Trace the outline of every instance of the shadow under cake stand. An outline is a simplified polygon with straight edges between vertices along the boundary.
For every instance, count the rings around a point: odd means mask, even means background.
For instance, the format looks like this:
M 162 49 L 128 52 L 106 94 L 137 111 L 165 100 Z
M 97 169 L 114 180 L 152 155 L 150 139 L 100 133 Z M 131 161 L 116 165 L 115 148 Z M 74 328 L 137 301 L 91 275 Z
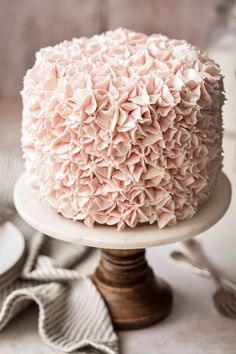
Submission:
M 83 222 L 77 222 L 67 219 L 53 211 L 44 207 L 26 183 L 25 175 L 21 176 L 16 185 L 14 195 L 15 206 L 18 212 L 27 223 L 39 231 L 54 238 L 73 243 L 102 249 L 101 260 L 92 278 L 107 304 L 111 314 L 115 328 L 120 329 L 132 329 L 145 327 L 159 321 L 168 315 L 172 306 L 172 292 L 170 287 L 164 280 L 155 276 L 152 270 L 148 265 L 145 258 L 145 248 L 164 245 L 170 243 L 183 241 L 204 232 L 216 223 L 224 214 L 229 206 L 231 195 L 231 189 L 230 182 L 222 172 L 218 178 L 213 194 L 192 219 L 180 222 L 176 225 L 159 230 L 156 225 L 149 225 L 139 226 L 133 229 L 127 228 L 121 232 L 117 232 L 116 227 L 96 225 L 93 229 L 88 228 Z

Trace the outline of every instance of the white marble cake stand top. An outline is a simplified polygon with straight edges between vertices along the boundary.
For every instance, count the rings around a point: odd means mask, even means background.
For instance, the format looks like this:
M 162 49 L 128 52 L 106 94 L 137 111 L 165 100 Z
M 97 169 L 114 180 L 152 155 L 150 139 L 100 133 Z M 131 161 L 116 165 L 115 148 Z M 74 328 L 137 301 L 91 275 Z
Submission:
M 167 227 L 161 230 L 157 228 L 156 224 L 152 225 L 139 226 L 133 229 L 127 228 L 123 231 L 118 232 L 115 226 L 96 225 L 91 229 L 86 226 L 83 222 L 76 222 L 65 218 L 54 211 L 44 207 L 26 183 L 26 179 L 24 173 L 19 179 L 15 187 L 14 196 L 15 205 L 19 214 L 30 225 L 39 231 L 55 238 L 73 243 L 94 247 L 114 249 L 137 249 L 158 246 L 170 243 L 182 241 L 197 235 L 205 231 L 215 224 L 225 213 L 230 203 L 231 195 L 231 186 L 227 177 L 222 172 L 219 176 L 214 192 L 207 202 L 203 205 L 193 218 L 189 220 L 181 221 L 173 226 Z

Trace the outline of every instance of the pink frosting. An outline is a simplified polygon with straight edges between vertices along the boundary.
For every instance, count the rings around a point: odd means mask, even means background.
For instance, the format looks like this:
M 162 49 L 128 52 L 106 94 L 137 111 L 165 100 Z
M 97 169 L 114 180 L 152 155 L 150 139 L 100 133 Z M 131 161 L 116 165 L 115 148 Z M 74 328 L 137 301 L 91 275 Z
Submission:
M 222 78 L 218 65 L 198 49 L 183 40 L 172 40 L 159 34 L 149 36 L 124 29 L 119 29 L 96 36 L 65 41 L 55 46 L 42 49 L 37 53 L 35 65 L 26 74 L 22 93 L 23 103 L 22 143 L 26 165 L 28 181 L 44 204 L 54 209 L 66 217 L 75 220 L 84 220 L 89 227 L 96 223 L 111 225 L 117 224 L 120 231 L 125 225 L 133 227 L 140 223 L 157 223 L 159 229 L 193 216 L 200 205 L 207 200 L 222 164 L 222 128 L 221 109 L 224 100 Z

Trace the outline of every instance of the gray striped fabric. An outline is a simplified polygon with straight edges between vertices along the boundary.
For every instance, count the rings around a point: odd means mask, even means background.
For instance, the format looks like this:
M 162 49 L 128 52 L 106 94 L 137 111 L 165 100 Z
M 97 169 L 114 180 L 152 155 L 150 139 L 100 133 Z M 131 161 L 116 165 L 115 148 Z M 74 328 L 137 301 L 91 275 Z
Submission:
M 90 279 L 77 271 L 69 268 L 74 267 L 88 252 L 87 248 L 72 245 L 51 239 L 39 233 L 35 233 L 27 242 L 28 246 L 28 256 L 21 277 L 15 283 L 0 291 L 0 331 L 9 323 L 9 321 L 33 301 L 38 305 L 39 311 L 39 333 L 44 342 L 54 348 L 67 352 L 77 351 L 79 353 L 101 353 L 114 354 L 119 352 L 118 347 L 118 340 L 113 328 L 109 314 L 103 300 Z

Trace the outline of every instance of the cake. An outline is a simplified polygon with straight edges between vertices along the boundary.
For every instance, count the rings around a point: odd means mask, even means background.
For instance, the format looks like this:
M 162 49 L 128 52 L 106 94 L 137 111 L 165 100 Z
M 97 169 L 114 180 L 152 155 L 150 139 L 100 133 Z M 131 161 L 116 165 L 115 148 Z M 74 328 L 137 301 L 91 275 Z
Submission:
M 22 142 L 28 182 L 44 205 L 75 221 L 82 220 L 91 228 L 95 223 L 118 226 L 119 231 L 126 226 L 133 228 L 143 223 L 156 224 L 159 229 L 193 216 L 214 190 L 215 183 L 222 166 L 222 107 L 224 99 L 222 75 L 219 66 L 202 51 L 184 40 L 174 40 L 160 34 L 147 35 L 124 29 L 118 29 L 88 38 L 84 37 L 67 41 L 40 50 L 36 55 L 35 65 L 26 73 L 22 92 L 23 104 Z

